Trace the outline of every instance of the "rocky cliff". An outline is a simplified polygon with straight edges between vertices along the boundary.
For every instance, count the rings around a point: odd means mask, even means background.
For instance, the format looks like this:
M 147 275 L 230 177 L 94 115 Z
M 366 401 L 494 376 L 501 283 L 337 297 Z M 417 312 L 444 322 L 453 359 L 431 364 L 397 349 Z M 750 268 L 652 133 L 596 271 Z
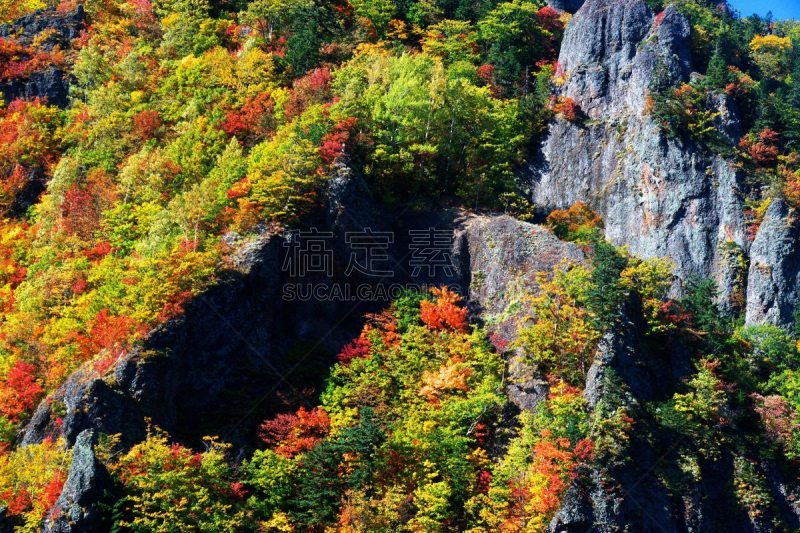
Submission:
M 589 0 L 575 14 L 566 31 L 559 60 L 565 79 L 559 93 L 576 101 L 585 117 L 577 123 L 559 119 L 551 124 L 536 164 L 531 167 L 529 184 L 534 202 L 543 209 L 563 208 L 579 200 L 587 201 L 605 220 L 607 237 L 615 244 L 628 246 L 633 254 L 642 257 L 667 256 L 674 261 L 679 280 L 694 275 L 714 278 L 720 284 L 724 306 L 740 310 L 745 299 L 748 322 L 768 321 L 786 326 L 792 321 L 788 301 L 793 299 L 798 271 L 789 251 L 796 246 L 793 236 L 793 222 L 778 206 L 770 211 L 771 222 L 763 225 L 755 244 L 747 240 L 743 198 L 743 176 L 731 162 L 707 152 L 689 140 L 669 139 L 648 114 L 648 95 L 655 82 L 670 85 L 691 79 L 690 24 L 673 6 L 659 14 L 652 11 L 644 0 Z M 719 126 L 735 141 L 738 125 L 734 109 L 722 97 L 719 103 L 726 124 Z M 752 252 L 749 284 L 744 296 L 740 281 L 745 275 L 739 255 L 746 261 Z M 761 280 L 771 270 L 781 280 L 772 285 Z M 781 252 L 766 242 L 784 242 Z
M 695 275 L 716 279 L 723 309 L 745 315 L 748 324 L 792 325 L 798 285 L 798 233 L 796 221 L 782 202 L 774 200 L 753 241 L 746 237 L 743 176 L 733 163 L 706 151 L 689 140 L 669 139 L 647 112 L 647 97 L 658 76 L 670 85 L 691 79 L 690 24 L 672 6 L 662 13 L 654 13 L 643 0 L 588 0 L 576 13 L 566 31 L 559 59 L 565 81 L 559 92 L 579 104 L 584 118 L 573 123 L 559 118 L 551 124 L 537 160 L 530 169 L 529 180 L 533 201 L 546 211 L 586 200 L 604 219 L 607 239 L 641 257 L 667 256 L 675 263 L 678 282 Z M 674 495 L 665 489 L 665 464 L 675 443 L 650 439 L 637 432 L 630 444 L 628 465 L 592 471 L 571 489 L 550 531 L 650 531 L 771 530 L 770 517 L 749 518 L 729 499 L 734 463 L 729 449 L 719 462 L 703 466 L 704 477 L 688 494 Z M 654 346 L 640 337 L 644 327 L 634 301 L 627 309 L 621 325 L 603 337 L 584 392 L 592 408 L 605 397 L 604 376 L 610 372 L 619 377 L 629 405 L 670 396 L 692 371 L 685 345 L 673 337 L 666 345 Z M 795 485 L 787 487 L 774 464 L 761 464 L 776 504 L 775 514 L 792 527 L 800 527 Z M 719 103 L 725 123 L 718 125 L 732 143 L 737 137 L 738 122 L 732 106 L 722 97 Z M 681 292 L 677 282 L 672 291 Z
M 231 267 L 216 286 L 195 300 L 182 316 L 153 331 L 144 342 L 101 376 L 89 364 L 77 372 L 56 393 L 42 402 L 20 438 L 20 446 L 62 436 L 73 450 L 73 462 L 65 488 L 47 523 L 48 531 L 90 531 L 98 519 L 91 507 L 102 501 L 101 493 L 112 489 L 92 453 L 93 435 L 120 433 L 123 449 L 145 438 L 148 423 L 159 426 L 180 442 L 199 446 L 203 435 L 218 433 L 244 451 L 252 444 L 257 424 L 282 406 L 285 399 L 303 403 L 303 388 L 319 387 L 335 352 L 358 333 L 366 311 L 381 309 L 387 302 L 319 301 L 315 299 L 286 301 L 280 293 L 283 286 L 294 281 L 283 268 L 288 235 L 267 235 L 239 246 Z M 400 236 L 410 229 L 434 228 L 451 234 L 452 271 L 433 278 L 407 268 L 403 238 L 391 252 L 393 262 L 398 265 L 397 280 L 355 279 L 355 283 L 390 286 L 389 282 L 449 284 L 467 295 L 474 319 L 493 321 L 492 330 L 506 340 L 513 340 L 524 308 L 507 311 L 523 294 L 537 291 L 536 275 L 584 261 L 584 253 L 577 245 L 560 241 L 549 230 L 502 215 L 478 215 L 449 210 L 397 219 L 377 210 L 361 180 L 342 165 L 329 185 L 326 214 L 305 224 L 332 233 L 331 248 L 343 249 L 347 232 L 388 229 Z M 514 355 L 507 393 L 520 409 L 531 409 L 548 394 L 546 381 Z M 354 283 L 343 274 L 344 264 L 335 264 L 333 278 L 306 276 L 305 283 Z

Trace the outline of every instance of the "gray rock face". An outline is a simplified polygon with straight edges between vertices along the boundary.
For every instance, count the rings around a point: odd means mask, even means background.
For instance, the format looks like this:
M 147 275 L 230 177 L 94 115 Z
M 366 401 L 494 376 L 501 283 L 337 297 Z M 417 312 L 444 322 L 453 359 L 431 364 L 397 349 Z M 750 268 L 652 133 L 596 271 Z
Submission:
M 15 80 L 0 84 L 0 90 L 6 103 L 17 99 L 47 98 L 48 103 L 64 108 L 68 103 L 69 79 L 67 73 L 57 68 L 51 66 L 44 70 L 33 73 L 29 78 Z
M 579 200 L 587 201 L 605 220 L 607 237 L 616 245 L 628 245 L 633 254 L 641 257 L 668 256 L 674 261 L 679 281 L 693 275 L 712 276 L 721 284 L 730 276 L 721 250 L 730 242 L 747 251 L 743 203 L 739 193 L 742 177 L 732 165 L 720 158 L 708 154 L 688 141 L 668 140 L 645 111 L 649 88 L 657 81 L 668 84 L 690 79 L 689 23 L 672 7 L 657 18 L 643 0 L 590 0 L 575 14 L 566 31 L 559 59 L 567 78 L 561 92 L 576 101 L 588 118 L 582 125 L 558 119 L 552 123 L 542 146 L 542 157 L 532 168 L 530 185 L 534 201 L 542 208 L 564 208 Z M 732 139 L 736 135 L 735 113 L 726 102 L 719 103 L 729 109 L 722 119 Z
M 491 322 L 491 330 L 496 342 L 509 343 L 516 339 L 521 320 L 526 316 L 526 309 L 520 300 L 525 294 L 535 294 L 538 290 L 537 273 L 551 274 L 558 269 L 585 262 L 585 254 L 574 244 L 561 241 L 545 228 L 519 221 L 507 216 L 478 216 L 469 218 L 457 232 L 454 258 L 460 265 L 462 277 L 469 286 L 469 304 L 473 314 Z M 509 376 L 507 391 L 510 399 L 518 408 L 531 410 L 548 396 L 549 384 L 528 364 L 525 353 L 515 351 L 509 357 Z
M 502 312 L 525 292 L 535 292 L 537 288 L 536 275 L 541 272 L 551 273 L 558 267 L 585 262 L 585 255 L 577 245 L 560 240 L 544 227 L 523 222 L 508 216 L 473 216 L 466 220 L 456 234 L 455 261 L 462 264 L 463 273 L 469 280 L 469 300 L 474 312 L 483 316 L 496 315 Z M 503 332 L 510 336 L 514 334 L 514 327 Z
M 72 461 L 65 484 L 59 497 L 45 522 L 43 530 L 47 533 L 87 533 L 101 530 L 107 527 L 99 513 L 96 504 L 103 500 L 104 492 L 111 489 L 111 479 L 104 466 L 98 462 L 93 451 L 95 435 L 92 430 L 85 430 L 77 438 L 72 450 Z
M 775 200 L 771 204 L 750 248 L 750 264 L 747 291 L 746 323 L 751 325 L 764 323 L 781 324 L 789 324 L 793 322 L 793 317 L 798 299 L 798 287 L 800 287 L 800 248 L 798 244 L 800 237 L 800 228 L 794 215 L 790 215 L 783 201 Z
M 70 46 L 70 41 L 78 37 L 84 27 L 85 15 L 83 4 L 79 4 L 74 11 L 62 15 L 54 8 L 41 9 L 20 18 L 8 24 L 0 24 L 0 38 L 7 38 L 14 37 L 24 44 L 29 45 L 37 35 L 47 30 L 55 30 L 40 46 L 46 50 L 51 50 L 56 44 L 64 48 Z

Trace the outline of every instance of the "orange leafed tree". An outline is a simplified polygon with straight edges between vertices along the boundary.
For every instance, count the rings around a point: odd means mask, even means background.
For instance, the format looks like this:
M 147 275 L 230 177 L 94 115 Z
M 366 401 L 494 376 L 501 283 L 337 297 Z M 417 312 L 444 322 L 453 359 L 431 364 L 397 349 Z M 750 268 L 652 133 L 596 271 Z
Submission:
M 433 302 L 425 300 L 421 302 L 420 306 L 421 316 L 423 323 L 433 330 L 448 330 L 460 332 L 465 332 L 467 328 L 467 309 L 461 306 L 461 297 L 456 293 L 445 287 L 440 288 L 432 288 L 431 291 L 435 298 Z
M 548 225 L 556 236 L 563 239 L 574 240 L 580 233 L 603 228 L 603 221 L 585 202 L 579 201 L 574 204 L 566 210 L 555 210 L 548 215 L 547 220 Z

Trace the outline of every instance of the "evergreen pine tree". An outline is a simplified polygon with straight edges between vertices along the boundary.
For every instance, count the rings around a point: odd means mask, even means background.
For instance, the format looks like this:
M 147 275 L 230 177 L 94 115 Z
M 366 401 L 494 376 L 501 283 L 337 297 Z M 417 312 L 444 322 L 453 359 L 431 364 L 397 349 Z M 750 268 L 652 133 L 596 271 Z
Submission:
M 713 90 L 725 88 L 730 79 L 730 75 L 727 63 L 721 51 L 721 48 L 718 44 L 709 62 L 709 63 L 705 79 L 705 83 L 708 88 Z

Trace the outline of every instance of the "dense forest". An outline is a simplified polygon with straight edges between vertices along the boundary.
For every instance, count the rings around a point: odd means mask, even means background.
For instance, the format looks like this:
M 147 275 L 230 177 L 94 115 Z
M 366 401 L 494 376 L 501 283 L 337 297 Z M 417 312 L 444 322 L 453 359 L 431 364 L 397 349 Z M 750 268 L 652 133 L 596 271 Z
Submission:
M 124 447 L 118 434 L 98 434 L 94 452 L 111 477 L 111 489 L 97 509 L 105 528 L 124 531 L 546 531 L 572 485 L 591 472 L 625 465 L 633 432 L 666 450 L 670 466 L 659 473 L 667 490 L 677 495 L 702 480 L 705 465 L 730 455 L 734 471 L 730 497 L 754 520 L 766 518 L 775 529 L 788 528 L 772 499 L 761 465 L 767 457 L 793 480 L 800 474 L 800 331 L 768 324 L 745 325 L 741 306 L 719 307 L 716 282 L 698 276 L 676 281 L 670 258 L 639 258 L 604 239 L 603 220 L 584 203 L 546 213 L 533 204 L 519 178 L 552 122 L 589 126 L 593 119 L 559 89 L 570 76 L 558 62 L 561 40 L 572 15 L 537 0 L 85 0 L 64 0 L 56 7 L 32 0 L 0 3 L 0 83 L 7 101 L 0 109 L 0 498 L 3 527 L 35 532 L 52 512 L 70 469 L 71 451 L 62 438 L 20 445 L 20 433 L 43 400 L 55 414 L 66 409 L 50 396 L 80 367 L 102 377 L 157 327 L 180 317 L 189 303 L 215 284 L 239 248 L 267 234 L 281 234 L 323 207 L 325 186 L 339 164 L 355 169 L 384 208 L 414 212 L 449 207 L 504 214 L 541 224 L 585 253 L 586 261 L 537 275 L 538 291 L 520 292 L 513 305 L 526 310 L 510 343 L 494 332 L 492 321 L 471 317 L 465 296 L 443 287 L 405 293 L 380 312 L 367 315 L 362 333 L 341 349 L 323 387 L 305 404 L 290 404 L 258 426 L 258 449 L 241 451 L 213 434 L 199 447 L 176 440 L 154 423 L 141 443 Z M 741 187 L 749 233 L 754 238 L 772 201 L 800 209 L 800 23 L 737 15 L 725 4 L 703 0 L 647 1 L 658 25 L 666 9 L 677 9 L 691 24 L 692 78 L 676 86 L 658 75 L 649 90 L 646 110 L 668 138 L 725 158 L 747 177 Z M 640 316 L 643 341 L 654 348 L 678 339 L 691 355 L 692 375 L 667 397 L 642 402 L 608 369 L 603 400 L 591 403 L 583 392 L 598 346 L 629 315 Z M 533 410 L 515 409 L 506 392 L 510 353 L 518 353 L 548 383 L 549 393 Z M 70 82 L 66 105 L 13 89 L 56 70 Z M 13 22 L 25 16 L 56 20 L 81 10 L 86 21 L 75 39 L 65 39 L 55 24 L 32 35 Z M 732 140 L 719 128 L 721 97 L 738 108 L 742 133 Z

